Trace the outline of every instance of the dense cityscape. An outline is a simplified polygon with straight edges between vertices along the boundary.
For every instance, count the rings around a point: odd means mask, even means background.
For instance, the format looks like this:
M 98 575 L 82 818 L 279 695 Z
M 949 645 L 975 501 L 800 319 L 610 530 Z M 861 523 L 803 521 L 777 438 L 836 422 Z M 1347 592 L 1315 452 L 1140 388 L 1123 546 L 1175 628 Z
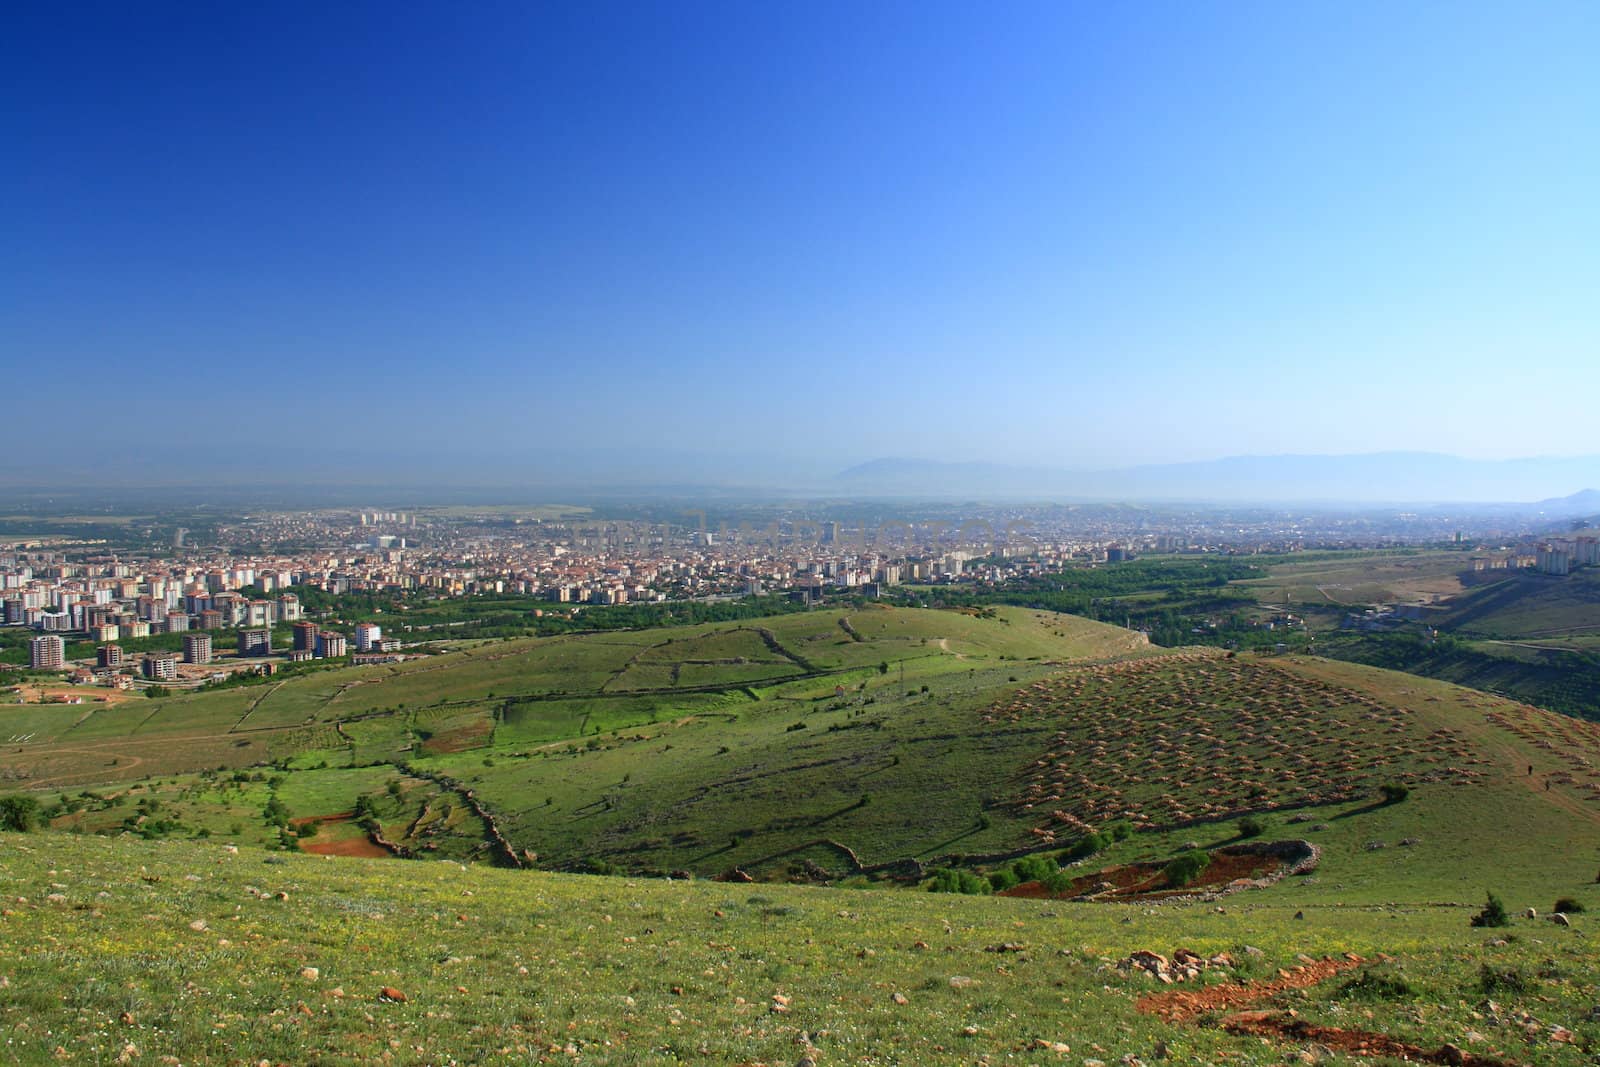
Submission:
M 166 548 L 54 537 L 18 538 L 0 547 L 0 591 L 5 626 L 31 632 L 26 664 L 35 671 L 71 671 L 71 681 L 127 689 L 154 684 L 215 685 L 235 670 L 269 674 L 281 663 L 347 659 L 356 665 L 398 661 L 431 634 L 415 633 L 402 614 L 386 627 L 369 619 L 340 630 L 309 618 L 301 596 L 371 594 L 398 600 L 401 613 L 415 602 L 477 596 L 527 598 L 527 613 L 577 615 L 587 607 L 782 596 L 810 604 L 838 595 L 877 597 L 901 585 L 981 589 L 1078 568 L 1113 565 L 1154 554 L 1205 557 L 1446 543 L 1469 549 L 1474 569 L 1531 567 L 1553 574 L 1600 561 L 1600 543 L 1591 537 L 1551 539 L 1526 522 L 1464 541 L 1459 516 L 1317 512 L 1299 516 L 1252 511 L 1011 506 L 960 513 L 938 508 L 863 513 L 847 521 L 814 518 L 823 511 L 775 507 L 724 519 L 686 508 L 679 522 L 597 518 L 586 509 L 323 510 L 239 516 L 214 526 L 212 543 L 194 543 L 180 527 Z M 173 646 L 134 653 L 122 645 L 163 634 L 183 635 Z

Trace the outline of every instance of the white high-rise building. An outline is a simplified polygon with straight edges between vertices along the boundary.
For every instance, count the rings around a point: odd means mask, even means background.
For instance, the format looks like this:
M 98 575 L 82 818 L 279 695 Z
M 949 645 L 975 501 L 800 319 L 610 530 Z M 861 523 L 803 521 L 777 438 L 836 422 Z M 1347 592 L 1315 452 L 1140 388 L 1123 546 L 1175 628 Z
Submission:
M 33 638 L 30 642 L 30 668 L 35 669 L 62 669 L 65 664 L 64 654 L 65 650 L 65 640 L 59 636 L 48 634 Z

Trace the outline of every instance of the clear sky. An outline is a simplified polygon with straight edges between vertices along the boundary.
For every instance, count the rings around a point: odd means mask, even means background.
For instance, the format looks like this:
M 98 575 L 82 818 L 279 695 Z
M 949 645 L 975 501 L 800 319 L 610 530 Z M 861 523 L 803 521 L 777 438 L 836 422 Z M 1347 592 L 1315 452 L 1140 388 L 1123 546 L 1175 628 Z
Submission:
M 595 448 L 600 466 L 696 456 L 743 478 L 786 467 L 827 470 L 884 455 L 1087 467 L 1266 453 L 1428 449 L 1478 457 L 1592 453 L 1600 378 L 1600 4 L 936 3 L 899 4 L 42 4 L 9 7 L 0 45 L 0 351 L 11 448 L 76 461 L 95 454 L 163 465 L 178 451 L 322 456 L 327 463 L 493 454 L 514 465 Z

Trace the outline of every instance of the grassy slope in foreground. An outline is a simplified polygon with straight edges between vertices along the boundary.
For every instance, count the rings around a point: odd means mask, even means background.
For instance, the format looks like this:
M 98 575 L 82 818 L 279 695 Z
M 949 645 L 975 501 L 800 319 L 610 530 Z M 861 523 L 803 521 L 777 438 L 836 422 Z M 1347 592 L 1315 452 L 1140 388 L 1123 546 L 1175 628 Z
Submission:
M 1150 1061 L 1161 1042 L 1173 1063 L 1283 1063 L 1286 1050 L 1208 1027 L 1168 1024 L 1136 1013 L 1135 999 L 1156 986 L 1106 966 L 1135 949 L 1233 952 L 1240 968 L 1207 981 L 1270 976 L 1301 954 L 1390 953 L 1399 959 L 1378 969 L 1408 984 L 1411 995 L 1363 999 L 1340 992 L 1340 980 L 1281 1000 L 1313 1022 L 1380 1031 L 1431 1049 L 1448 1042 L 1532 1064 L 1581 1064 L 1600 1027 L 1588 1019 L 1600 960 L 1588 947 L 1586 915 L 1571 930 L 1519 918 L 1509 930 L 1471 929 L 1465 907 L 1345 906 L 1291 883 L 1212 905 L 1138 907 L 804 888 L 644 881 L 380 861 L 287 857 L 205 843 L 0 834 L 0 1024 L 9 1063 L 257 1063 L 793 1063 L 809 1052 L 818 1063 L 902 1064 L 1115 1062 L 1127 1053 Z M 1483 1018 L 1483 967 L 1523 987 L 1496 991 L 1503 1027 Z M 1518 895 L 1508 905 L 1549 907 L 1544 896 Z M 1529 1032 L 1509 1018 L 1521 1011 L 1538 1021 Z M 1068 1043 L 1071 1056 L 1037 1046 L 1038 1041 Z M 385 986 L 405 994 L 403 1004 L 380 999 Z M 1552 1039 L 1552 1026 L 1569 1028 L 1572 1041 Z

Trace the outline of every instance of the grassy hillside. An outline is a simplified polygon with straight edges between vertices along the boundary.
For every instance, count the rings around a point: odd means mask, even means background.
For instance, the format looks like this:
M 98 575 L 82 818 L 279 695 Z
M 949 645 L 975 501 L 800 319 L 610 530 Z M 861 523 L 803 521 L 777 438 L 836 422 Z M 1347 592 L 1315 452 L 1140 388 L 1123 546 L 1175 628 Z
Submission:
M 1600 635 L 1600 569 L 1584 568 L 1565 576 L 1546 575 L 1531 571 L 1519 571 L 1454 598 L 1442 625 L 1460 633 L 1499 638 L 1559 638 Z
M 356 823 L 358 803 L 398 851 L 504 861 L 527 848 L 563 866 L 616 862 L 628 868 L 712 870 L 753 855 L 706 855 L 729 841 L 680 840 L 662 848 L 639 825 L 673 817 L 694 830 L 718 824 L 754 837 L 750 813 L 780 806 L 798 833 L 806 819 L 860 803 L 868 777 L 896 759 L 880 750 L 885 717 L 916 734 L 932 716 L 972 733 L 978 722 L 961 711 L 1010 680 L 1037 677 L 1068 660 L 1154 655 L 1136 634 L 1070 617 L 1012 609 L 967 613 L 872 607 L 848 612 L 818 612 L 742 622 L 501 642 L 390 666 L 343 669 L 254 686 L 103 706 L 0 706 L 0 776 L 47 793 L 57 828 L 97 831 L 125 828 L 157 837 L 225 833 L 260 845 L 295 840 L 306 820 L 321 820 L 301 841 L 309 847 L 347 847 L 367 836 Z M 911 823 L 945 767 L 918 757 L 916 781 L 893 783 L 864 822 L 876 828 L 900 805 Z M 775 787 L 795 770 L 793 797 L 779 789 L 754 806 L 721 778 L 752 779 L 741 767 L 760 767 L 763 787 Z M 885 854 L 895 858 L 943 839 L 939 821 L 885 839 Z M 859 771 L 831 777 L 832 790 L 815 788 L 818 759 Z M 977 800 L 952 816 L 950 837 L 966 829 L 979 810 Z M 487 827 L 490 811 L 503 820 L 504 846 Z M 812 756 L 810 738 L 825 739 L 832 755 Z M 779 834 L 768 843 L 781 850 L 803 838 Z M 654 747 L 675 754 L 654 760 Z
M 1471 564 L 1460 550 L 1403 550 L 1309 553 L 1279 558 L 1271 563 L 1266 576 L 1235 580 L 1229 588 L 1248 592 L 1264 603 L 1314 609 L 1320 606 L 1337 608 L 1448 597 L 1463 591 L 1461 572 Z
M 54 832 L 0 836 L 0 1014 L 10 1062 L 358 1063 L 535 1062 L 651 1063 L 1113 1063 L 1125 1056 L 1185 1063 L 1374 1062 L 1381 1052 L 1434 1062 L 1582 1064 L 1600 1047 L 1589 914 L 1600 911 L 1600 727 L 1441 682 L 1338 661 L 1149 649 L 1128 632 L 1021 608 L 969 613 L 869 609 L 708 626 L 495 644 L 390 669 L 359 669 L 267 686 L 93 710 L 13 708 L 3 765 L 53 809 Z M 1089 830 L 1126 822 L 1136 832 L 1067 872 L 1088 882 L 1239 841 L 1246 812 L 1269 841 L 1306 840 L 1320 853 L 1313 870 L 1212 901 L 1117 904 L 942 894 L 853 888 L 885 874 L 918 881 L 948 863 L 988 876 L 1020 853 L 1055 856 Z M 1228 954 L 1183 987 L 1199 1000 L 1148 1000 L 1168 987 L 1124 962 L 1134 951 Z M 1491 890 L 1516 914 L 1565 902 L 1571 926 L 1520 918 L 1502 930 L 1469 925 Z M 510 864 L 695 873 L 669 882 L 494 868 Z M 761 880 L 825 879 L 851 889 L 717 883 L 699 878 L 737 868 Z M 449 863 L 365 858 L 392 849 Z M 1400 802 L 1379 801 L 1384 784 L 1410 787 Z M 238 765 L 263 751 L 282 753 L 270 766 Z M 1233 1016 L 1241 1006 L 1299 1015 Z
M 0 1019 L 8 1063 L 550 1063 L 905 1064 L 1118 1062 L 1125 1056 L 1182 1063 L 1374 1062 L 1315 1041 L 1233 1035 L 1217 1010 L 1187 1022 L 1140 1010 L 1140 999 L 1170 988 L 1114 962 L 1138 950 L 1228 953 L 1233 961 L 1180 988 L 1264 994 L 1252 1007 L 1294 1009 L 1301 1024 L 1336 1027 L 1436 1050 L 1445 1045 L 1525 1064 L 1587 1064 L 1600 1030 L 1590 1013 L 1600 960 L 1588 947 L 1586 915 L 1568 929 L 1518 918 L 1509 930 L 1472 929 L 1465 906 L 1345 904 L 1301 880 L 1212 905 L 1133 906 L 619 879 L 235 851 L 219 844 L 0 835 Z M 1334 956 L 1345 973 L 1298 991 L 1238 986 L 1305 972 L 1305 957 Z M 1507 893 L 1508 906 L 1548 908 L 1549 891 Z M 1351 855 L 1349 877 L 1386 857 Z

